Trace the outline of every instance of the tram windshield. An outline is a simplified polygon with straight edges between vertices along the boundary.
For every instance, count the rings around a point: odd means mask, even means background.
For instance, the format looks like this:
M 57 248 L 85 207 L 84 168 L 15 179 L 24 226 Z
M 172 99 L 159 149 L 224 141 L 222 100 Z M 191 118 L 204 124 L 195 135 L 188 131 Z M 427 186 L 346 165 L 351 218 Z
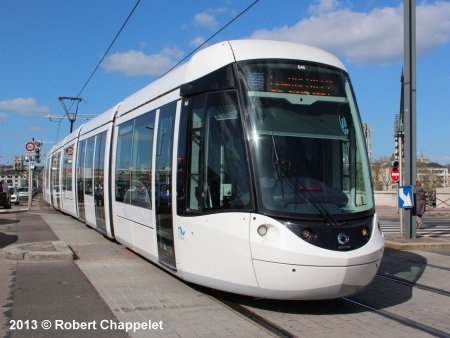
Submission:
M 245 104 L 249 119 L 249 138 L 254 164 L 259 208 L 265 213 L 282 216 L 303 216 L 314 217 L 319 214 L 323 217 L 335 216 L 371 210 L 374 206 L 367 155 L 359 115 L 349 79 L 344 71 L 315 63 L 273 60 L 263 61 L 246 61 L 238 64 L 240 82 L 245 92 Z

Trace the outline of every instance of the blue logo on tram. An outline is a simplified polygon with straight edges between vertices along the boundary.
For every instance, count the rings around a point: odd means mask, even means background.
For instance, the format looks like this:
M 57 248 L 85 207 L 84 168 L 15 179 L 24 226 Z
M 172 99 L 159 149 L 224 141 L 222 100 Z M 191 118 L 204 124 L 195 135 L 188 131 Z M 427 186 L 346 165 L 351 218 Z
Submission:
M 178 226 L 178 235 L 180 239 L 184 239 L 185 231 L 186 230 L 183 230 L 181 226 Z

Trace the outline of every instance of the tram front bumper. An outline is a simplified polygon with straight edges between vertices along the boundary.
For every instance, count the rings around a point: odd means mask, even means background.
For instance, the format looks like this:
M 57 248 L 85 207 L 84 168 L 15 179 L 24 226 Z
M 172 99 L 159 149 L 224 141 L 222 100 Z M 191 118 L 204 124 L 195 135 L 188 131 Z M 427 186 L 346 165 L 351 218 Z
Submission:
M 307 266 L 275 263 L 265 261 L 253 260 L 256 277 L 264 298 L 275 299 L 298 300 L 329 299 L 337 298 L 351 295 L 360 292 L 371 283 L 379 267 L 380 261 L 373 262 L 360 265 L 339 267 L 333 266 Z

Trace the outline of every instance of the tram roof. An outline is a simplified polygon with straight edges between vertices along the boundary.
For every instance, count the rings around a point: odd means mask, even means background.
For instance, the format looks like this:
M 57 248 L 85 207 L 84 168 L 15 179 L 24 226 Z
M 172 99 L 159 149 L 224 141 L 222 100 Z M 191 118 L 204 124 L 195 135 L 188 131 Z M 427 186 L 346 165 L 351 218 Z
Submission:
M 190 60 L 165 75 L 124 100 L 121 105 L 120 109 L 121 113 L 126 112 L 143 103 L 179 87 L 183 84 L 188 83 L 208 74 L 233 62 L 257 59 L 287 59 L 309 61 L 317 62 L 333 66 L 345 70 L 344 66 L 340 60 L 332 54 L 320 49 L 310 46 L 289 42 L 281 41 L 247 39 L 245 40 L 236 40 L 224 41 L 208 47 L 201 50 L 192 56 Z
M 247 39 L 224 41 L 205 48 L 194 54 L 190 60 L 133 94 L 83 125 L 55 145 L 50 152 L 55 151 L 75 138 L 85 134 L 113 120 L 117 111 L 121 115 L 151 100 L 171 91 L 178 90 L 180 86 L 202 77 L 233 62 L 260 59 L 279 59 L 311 61 L 329 65 L 345 70 L 344 66 L 339 59 L 330 53 L 314 47 L 290 42 L 282 41 Z
M 285 41 L 263 40 L 258 40 L 252 39 L 250 40 L 231 40 L 229 43 L 233 51 L 235 57 L 235 61 L 242 61 L 254 59 L 287 59 L 308 61 L 317 62 L 333 66 L 341 69 L 346 70 L 342 62 L 334 55 L 324 50 L 312 46 Z

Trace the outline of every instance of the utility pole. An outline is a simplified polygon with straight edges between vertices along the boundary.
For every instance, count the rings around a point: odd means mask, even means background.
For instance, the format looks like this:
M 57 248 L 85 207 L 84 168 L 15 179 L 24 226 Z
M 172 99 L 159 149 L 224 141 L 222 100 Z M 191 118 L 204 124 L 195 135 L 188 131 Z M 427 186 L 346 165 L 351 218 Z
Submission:
M 25 161 L 28 162 L 28 200 L 27 209 L 25 210 L 29 211 L 31 210 L 32 200 L 32 187 L 33 187 L 32 183 L 33 177 L 32 178 L 33 172 L 32 168 L 33 162 L 33 157 L 32 155 L 29 155 L 25 156 Z
M 416 85 L 416 4 L 415 0 L 404 0 L 404 92 L 404 153 L 405 159 L 403 184 L 408 185 L 415 186 L 416 180 Z M 416 218 L 413 214 L 413 209 L 403 209 L 403 216 L 405 227 L 405 238 L 416 238 Z

